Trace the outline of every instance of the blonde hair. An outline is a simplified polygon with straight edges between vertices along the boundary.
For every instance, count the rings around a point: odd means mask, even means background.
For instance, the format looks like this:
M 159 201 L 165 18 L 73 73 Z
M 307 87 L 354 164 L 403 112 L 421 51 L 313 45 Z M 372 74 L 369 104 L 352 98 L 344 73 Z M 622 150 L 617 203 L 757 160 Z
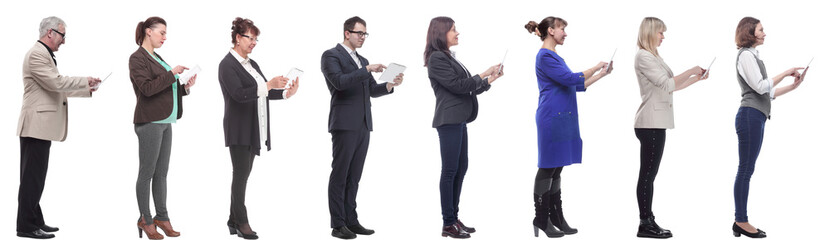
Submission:
M 665 32 L 667 28 L 663 21 L 655 17 L 647 17 L 642 20 L 639 30 L 638 39 L 638 47 L 647 51 L 655 55 L 655 56 L 659 56 L 657 49 L 657 46 L 659 42 L 657 35 L 661 32 Z

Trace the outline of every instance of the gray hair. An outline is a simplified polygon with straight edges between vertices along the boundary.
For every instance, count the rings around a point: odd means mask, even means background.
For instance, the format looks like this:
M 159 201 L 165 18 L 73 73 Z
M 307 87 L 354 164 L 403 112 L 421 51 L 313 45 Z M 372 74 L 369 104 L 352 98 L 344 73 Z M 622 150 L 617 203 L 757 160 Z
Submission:
M 40 38 L 44 37 L 48 32 L 51 29 L 59 29 L 60 24 L 66 27 L 66 26 L 65 22 L 61 19 L 57 17 L 53 16 L 52 16 L 45 18 L 41 21 L 40 26 L 39 32 L 40 34 Z

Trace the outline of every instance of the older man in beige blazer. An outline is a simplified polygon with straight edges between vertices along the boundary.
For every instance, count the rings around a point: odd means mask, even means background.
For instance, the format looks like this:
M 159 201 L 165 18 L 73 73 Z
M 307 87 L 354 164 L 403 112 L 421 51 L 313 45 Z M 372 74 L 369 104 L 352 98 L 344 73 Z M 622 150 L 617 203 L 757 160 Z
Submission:
M 58 231 L 58 228 L 45 225 L 42 212 L 39 203 L 44 187 L 48 164 L 49 152 L 52 141 L 64 141 L 67 133 L 67 97 L 90 97 L 100 79 L 89 77 L 75 77 L 63 76 L 58 72 L 56 60 L 54 54 L 65 41 L 66 30 L 65 23 L 58 17 L 47 17 L 40 22 L 40 39 L 25 55 L 22 73 L 23 77 L 24 91 L 22 108 L 17 129 L 17 134 L 20 138 L 21 162 L 20 169 L 20 184 L 18 198 L 17 236 L 42 239 L 53 238 L 54 234 L 46 233 Z

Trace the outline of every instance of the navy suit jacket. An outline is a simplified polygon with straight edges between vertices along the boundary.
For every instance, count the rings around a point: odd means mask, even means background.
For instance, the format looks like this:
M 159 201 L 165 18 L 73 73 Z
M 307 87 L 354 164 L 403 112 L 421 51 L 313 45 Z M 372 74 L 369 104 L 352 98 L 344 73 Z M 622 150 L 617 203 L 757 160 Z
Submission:
M 378 83 L 366 69 L 369 64 L 368 60 L 357 53 L 362 67 L 359 68 L 343 46 L 338 44 L 334 47 L 322 53 L 321 68 L 331 95 L 328 131 L 343 130 L 360 130 L 365 125 L 369 131 L 373 131 L 370 97 L 378 97 L 393 93 L 386 90 L 386 83 Z
M 435 112 L 432 126 L 437 127 L 447 124 L 453 124 L 468 123 L 474 121 L 477 116 L 478 108 L 477 95 L 489 90 L 490 84 L 478 75 L 470 76 L 469 72 L 465 70 L 463 66 L 452 57 L 441 51 L 436 51 L 430 54 L 428 62 L 428 74 L 436 99 Z
M 244 145 L 251 146 L 252 150 L 255 154 L 259 155 L 261 149 L 259 131 L 259 124 L 257 108 L 257 84 L 253 76 L 250 75 L 231 53 L 228 53 L 220 63 L 218 69 L 218 76 L 225 103 L 223 124 L 225 137 L 225 142 L 226 146 L 235 145 Z M 270 140 L 270 116 L 269 101 L 266 101 L 267 121 L 266 142 L 267 150 L 271 149 Z M 271 89 L 268 93 L 268 100 L 282 99 L 282 90 Z M 254 60 L 249 60 L 252 66 L 263 79 L 266 79 L 262 73 L 259 66 Z

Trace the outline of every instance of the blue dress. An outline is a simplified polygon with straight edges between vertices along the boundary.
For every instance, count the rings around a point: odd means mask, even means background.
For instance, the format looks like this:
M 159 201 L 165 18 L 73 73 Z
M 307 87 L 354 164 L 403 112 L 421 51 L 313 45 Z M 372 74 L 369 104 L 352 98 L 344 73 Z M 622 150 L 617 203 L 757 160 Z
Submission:
M 581 163 L 582 155 L 582 142 L 579 130 L 576 91 L 585 91 L 585 79 L 583 73 L 573 73 L 558 54 L 548 49 L 541 48 L 536 57 L 536 73 L 540 94 L 536 116 L 538 143 L 538 168 L 552 168 L 566 166 L 575 163 Z

